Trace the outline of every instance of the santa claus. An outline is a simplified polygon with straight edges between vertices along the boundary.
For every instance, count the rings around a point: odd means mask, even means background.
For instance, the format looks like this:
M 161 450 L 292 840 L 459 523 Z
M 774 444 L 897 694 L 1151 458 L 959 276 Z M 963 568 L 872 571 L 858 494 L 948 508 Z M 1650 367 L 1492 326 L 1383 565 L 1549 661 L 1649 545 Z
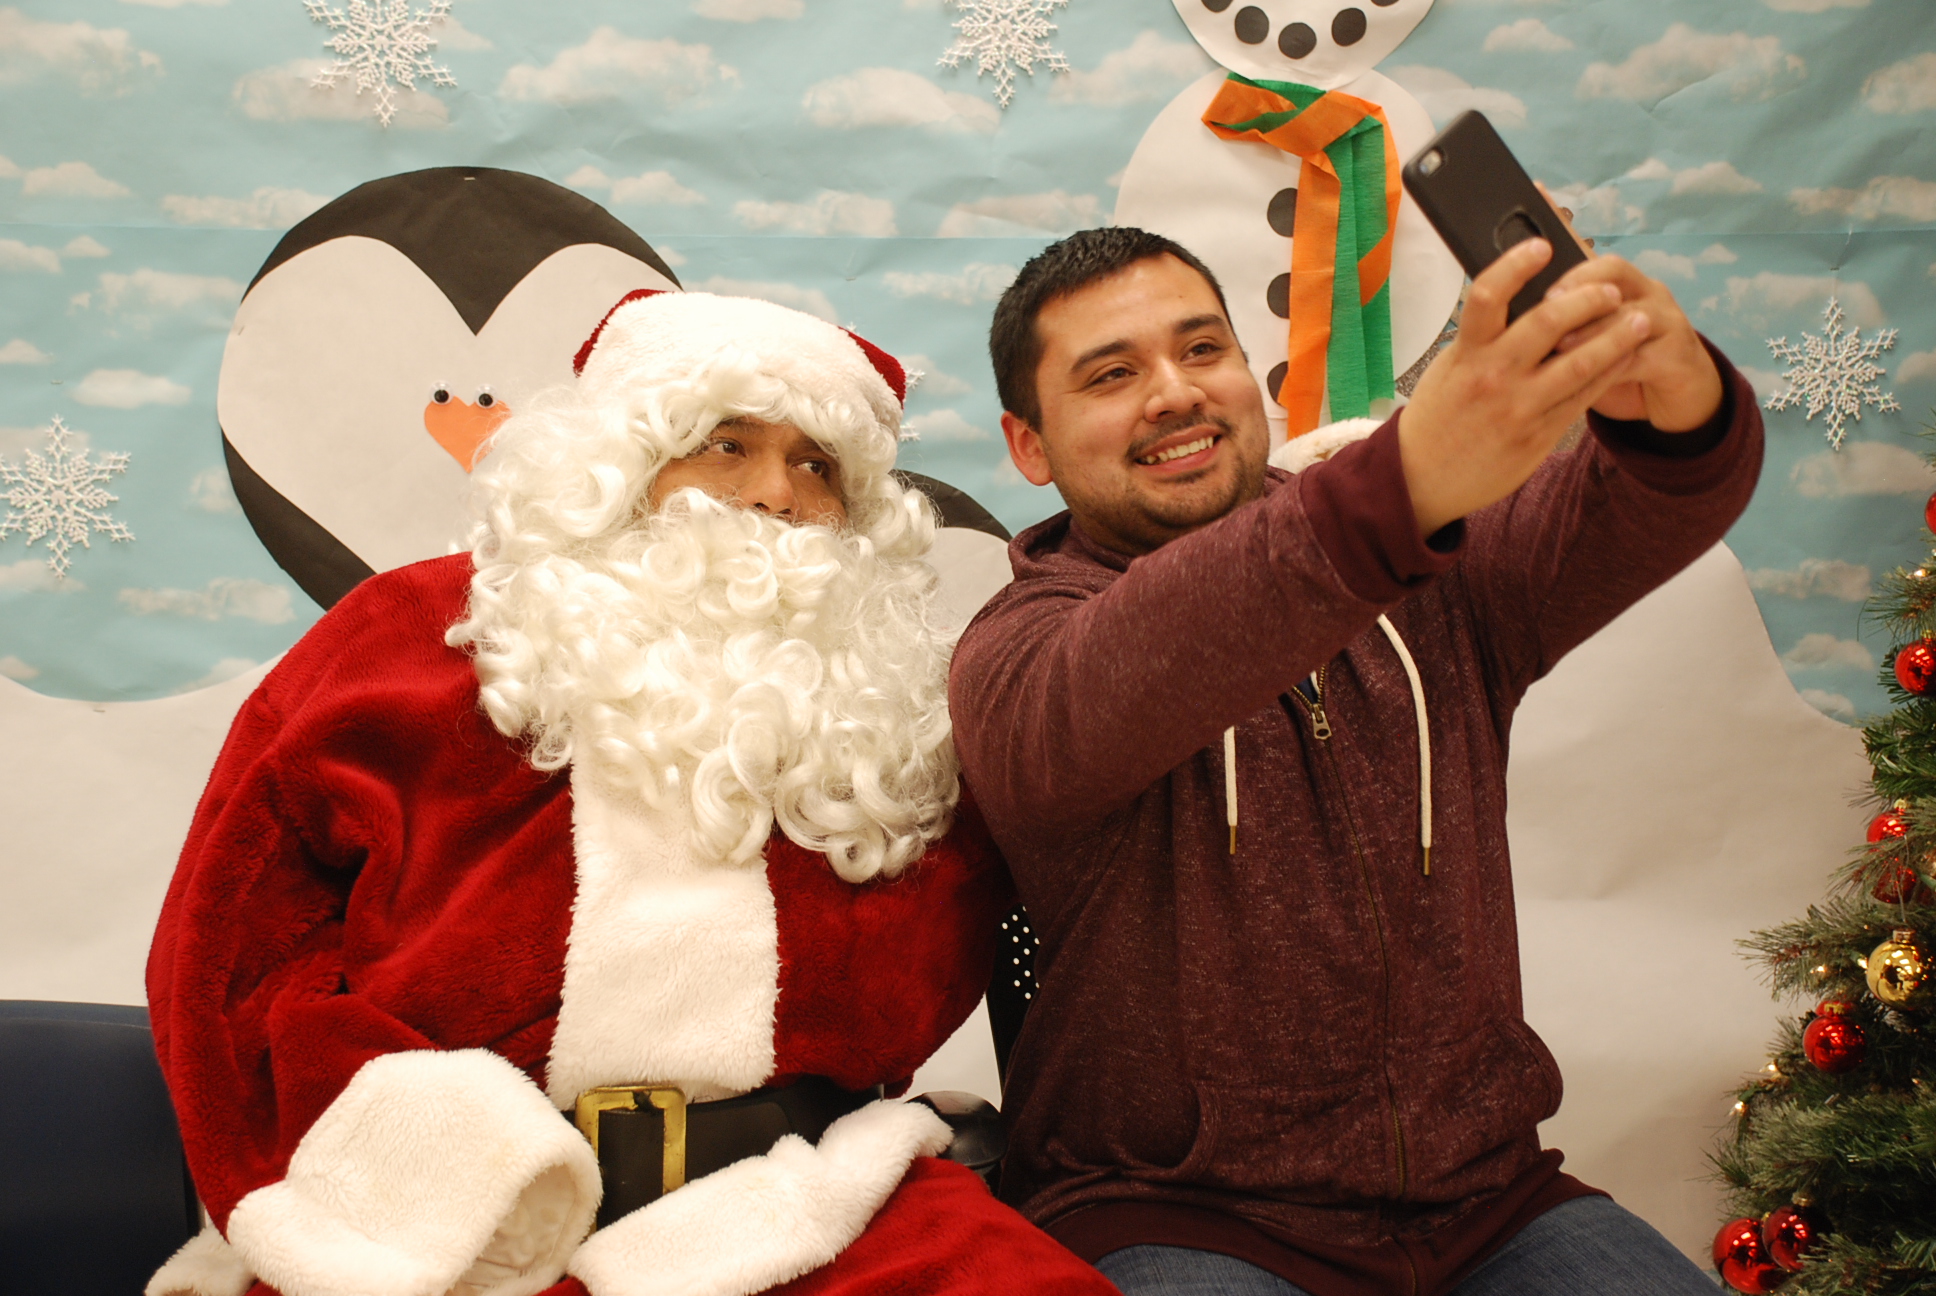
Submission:
M 475 550 L 368 578 L 317 624 L 242 708 L 203 798 L 162 914 L 147 973 L 153 1027 L 210 1227 L 157 1273 L 149 1294 L 347 1296 L 706 1293 L 1110 1293 L 1102 1278 L 992 1199 L 972 1171 L 939 1158 L 951 1131 L 926 1105 L 887 1100 L 970 1012 L 990 971 L 995 925 L 1011 900 L 1004 869 L 959 785 L 945 700 L 949 636 L 932 613 L 931 510 L 891 476 L 905 382 L 893 359 L 846 331 L 767 302 L 648 292 L 621 301 L 577 356 L 578 385 L 532 401 L 502 426 L 475 474 Z

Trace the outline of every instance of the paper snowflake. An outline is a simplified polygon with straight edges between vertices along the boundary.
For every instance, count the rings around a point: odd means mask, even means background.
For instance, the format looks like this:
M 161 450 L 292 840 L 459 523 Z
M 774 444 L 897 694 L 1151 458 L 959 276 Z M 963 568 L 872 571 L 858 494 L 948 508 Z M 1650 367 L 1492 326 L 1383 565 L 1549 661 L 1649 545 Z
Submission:
M 303 0 L 310 17 L 337 32 L 325 45 L 338 56 L 334 64 L 317 75 L 311 83 L 317 89 L 329 89 L 345 78 L 354 78 L 357 96 L 373 91 L 374 113 L 386 128 L 397 113 L 394 84 L 414 91 L 418 76 L 439 87 L 455 87 L 457 82 L 447 69 L 432 62 L 429 53 L 437 46 L 428 29 L 449 15 L 450 0 L 431 0 L 422 12 L 413 11 L 408 0 L 350 0 L 347 11 L 331 9 L 323 0 Z
M 1071 68 L 1064 53 L 1049 48 L 1048 39 L 1058 30 L 1047 18 L 1052 11 L 1067 4 L 1067 0 L 949 0 L 963 15 L 953 25 L 960 34 L 939 60 L 940 65 L 955 69 L 968 57 L 978 60 L 977 76 L 994 71 L 996 100 L 1004 110 L 1014 98 L 1015 67 L 1019 67 L 1032 76 L 1038 60 L 1051 71 L 1066 72 Z
M 69 552 L 74 543 L 90 549 L 90 534 L 97 531 L 116 541 L 133 541 L 133 532 L 106 512 L 105 506 L 119 500 L 98 484 L 125 470 L 130 457 L 125 453 L 109 453 L 92 462 L 88 451 L 70 445 L 70 433 L 58 415 L 51 423 L 46 457 L 27 449 L 23 463 L 13 465 L 0 459 L 0 484 L 10 487 L 3 496 L 11 511 L 0 522 L 0 540 L 16 531 L 24 532 L 28 546 L 45 537 L 49 568 L 63 581 L 69 567 Z
M 1894 346 L 1898 330 L 1885 329 L 1866 341 L 1859 339 L 1859 329 L 1842 332 L 1844 314 L 1836 299 L 1831 296 L 1824 311 L 1824 331 L 1819 337 L 1803 333 L 1800 346 L 1790 345 L 1785 336 L 1766 341 L 1775 358 L 1792 366 L 1782 375 L 1791 387 L 1763 402 L 1770 411 L 1806 404 L 1805 422 L 1825 413 L 1825 435 L 1832 448 L 1839 449 L 1844 436 L 1844 419 L 1860 421 L 1865 404 L 1885 413 L 1902 408 L 1891 393 L 1880 392 L 1878 381 L 1886 371 L 1871 361 Z

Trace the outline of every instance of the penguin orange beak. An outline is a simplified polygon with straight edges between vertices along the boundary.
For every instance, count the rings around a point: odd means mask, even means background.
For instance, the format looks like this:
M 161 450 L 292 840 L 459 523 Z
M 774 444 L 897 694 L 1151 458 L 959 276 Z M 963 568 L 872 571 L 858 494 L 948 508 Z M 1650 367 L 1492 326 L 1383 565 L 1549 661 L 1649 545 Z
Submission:
M 487 405 L 473 404 L 451 394 L 445 401 L 432 400 L 426 404 L 423 417 L 425 428 L 436 442 L 468 473 L 471 469 L 482 445 L 511 411 L 502 401 L 493 400 Z

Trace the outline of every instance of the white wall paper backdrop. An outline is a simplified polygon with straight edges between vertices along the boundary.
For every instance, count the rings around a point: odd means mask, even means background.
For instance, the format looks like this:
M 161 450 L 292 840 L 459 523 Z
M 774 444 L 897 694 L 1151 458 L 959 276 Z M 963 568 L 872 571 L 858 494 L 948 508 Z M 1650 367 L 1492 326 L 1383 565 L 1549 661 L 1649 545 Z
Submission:
M 0 883 L 0 998 L 139 1004 L 145 1002 L 144 971 L 148 944 L 195 805 L 235 712 L 269 668 L 265 664 L 218 685 L 174 697 L 138 702 L 97 702 L 47 697 L 0 678 L 0 820 L 5 823 L 5 860 Z
M 687 286 L 768 296 L 855 326 L 925 370 L 906 464 L 963 487 L 1017 529 L 1056 507 L 1005 465 L 983 342 L 990 308 L 1016 266 L 1054 237 L 1106 217 L 1118 175 L 1158 110 L 1210 66 L 1166 0 L 1075 0 L 1055 14 L 1073 73 L 1023 79 L 1006 114 L 970 70 L 936 69 L 953 17 L 933 0 L 703 0 L 693 5 L 590 0 L 566 8 L 458 0 L 436 56 L 459 85 L 409 94 L 387 132 L 347 93 L 305 87 L 327 36 L 295 0 L 20 0 L 0 7 L 0 460 L 17 464 L 58 414 L 94 454 L 130 453 L 112 510 L 138 538 L 77 551 L 63 585 L 17 534 L 0 545 L 0 995 L 136 1000 L 148 931 L 196 788 L 247 683 L 318 615 L 258 545 L 226 487 L 213 405 L 223 341 L 241 291 L 288 224 L 359 182 L 425 166 L 476 163 L 542 174 L 603 202 L 673 260 Z M 1582 226 L 1673 285 L 1698 322 L 1772 392 L 1779 375 L 1764 338 L 1815 332 L 1831 292 L 1863 333 L 1900 328 L 1883 383 L 1906 409 L 1866 413 L 1838 454 L 1798 412 L 1771 414 L 1769 463 L 1757 501 L 1720 550 L 1568 660 L 1530 695 L 1515 737 L 1512 820 L 1529 1014 L 1566 1067 L 1570 1097 L 1548 1132 L 1578 1174 L 1612 1189 L 1699 1255 L 1715 1223 L 1701 1155 L 1736 1077 L 1759 1066 L 1775 1014 L 1732 942 L 1814 899 L 1862 824 L 1848 800 L 1866 776 L 1856 735 L 1800 702 L 1848 717 L 1885 704 L 1871 677 L 1884 637 L 1857 617 L 1873 575 L 1922 554 L 1919 506 L 1933 485 L 1912 434 L 1936 396 L 1936 22 L 1921 1 L 1441 0 L 1380 68 L 1443 122 L 1467 105 L 1486 109 L 1533 171 L 1580 209 Z M 966 1031 L 922 1079 L 988 1092 L 993 1062 Z
M 1706 1264 L 1720 1201 L 1705 1155 L 1730 1115 L 1733 1086 L 1764 1063 L 1778 1009 L 1735 943 L 1749 931 L 1794 917 L 1823 895 L 1827 873 L 1860 838 L 1868 814 L 1851 803 L 1869 775 L 1858 732 L 1821 715 L 1797 698 L 1770 646 L 1736 557 L 1722 544 L 1567 657 L 1530 691 L 1515 721 L 1509 770 L 1510 820 L 1526 1017 L 1553 1050 L 1565 1075 L 1565 1102 L 1541 1135 L 1568 1154 L 1567 1169 L 1649 1219 L 1692 1257 Z

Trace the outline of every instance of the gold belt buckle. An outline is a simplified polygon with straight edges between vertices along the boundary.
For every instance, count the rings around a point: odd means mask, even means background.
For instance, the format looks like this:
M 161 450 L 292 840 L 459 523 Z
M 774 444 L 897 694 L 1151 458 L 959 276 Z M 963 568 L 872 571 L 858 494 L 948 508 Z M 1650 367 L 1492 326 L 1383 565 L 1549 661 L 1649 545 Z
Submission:
M 686 1116 L 687 1100 L 683 1090 L 675 1086 L 642 1084 L 597 1087 L 586 1091 L 576 1099 L 574 1121 L 581 1134 L 587 1138 L 596 1154 L 599 1149 L 599 1113 L 609 1110 L 639 1110 L 638 1100 L 641 1095 L 663 1112 L 662 1193 L 668 1193 L 684 1185 L 686 1177 Z

